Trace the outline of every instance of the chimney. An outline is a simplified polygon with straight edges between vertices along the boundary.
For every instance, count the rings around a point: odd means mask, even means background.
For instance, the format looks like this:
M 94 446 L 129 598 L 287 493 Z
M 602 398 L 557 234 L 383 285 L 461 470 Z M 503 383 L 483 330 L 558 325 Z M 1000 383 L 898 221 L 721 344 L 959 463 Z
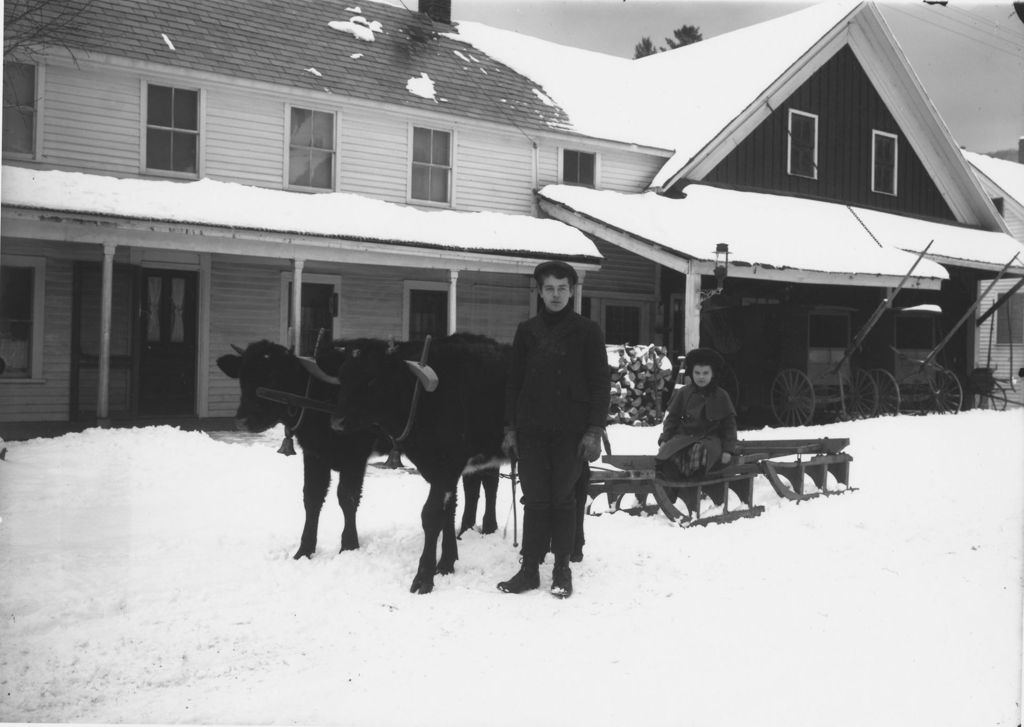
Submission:
M 433 21 L 451 25 L 451 0 L 419 0 L 419 4 L 418 8 L 420 13 L 426 13 Z

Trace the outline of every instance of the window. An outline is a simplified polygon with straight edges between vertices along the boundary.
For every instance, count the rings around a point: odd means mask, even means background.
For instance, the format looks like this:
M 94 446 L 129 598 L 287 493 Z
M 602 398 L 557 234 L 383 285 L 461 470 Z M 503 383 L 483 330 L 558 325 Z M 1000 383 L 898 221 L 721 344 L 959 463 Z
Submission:
M 640 342 L 641 312 L 639 305 L 627 305 L 606 303 L 604 306 L 606 343 L 613 344 L 636 344 Z
M 33 65 L 18 63 L 5 63 L 3 74 L 3 152 L 30 155 L 35 153 L 36 101 L 36 70 Z
M 818 175 L 817 163 L 818 117 L 812 114 L 790 109 L 788 130 L 789 144 L 788 169 L 789 174 L 813 179 L 817 179 Z
M 313 273 L 303 273 L 300 296 L 300 327 L 297 346 L 297 354 L 310 357 L 314 351 L 321 329 L 325 330 L 328 342 L 341 336 L 340 298 L 341 281 L 338 276 Z M 289 346 L 294 342 L 293 331 L 293 273 L 288 272 L 281 275 L 280 299 L 280 340 Z
M 992 202 L 997 211 L 1001 216 L 1005 217 L 1005 198 L 1001 196 L 992 198 Z
M 290 115 L 289 160 L 288 181 L 290 185 L 295 186 L 330 190 L 334 188 L 335 130 L 335 117 L 332 113 L 292 107 Z
M 0 358 L 4 359 L 0 378 L 40 378 L 42 374 L 42 314 L 44 262 L 30 260 L 9 262 L 6 258 L 0 270 Z
M 897 151 L 897 136 L 885 132 L 872 131 L 872 192 L 892 195 L 896 195 Z
M 447 204 L 450 199 L 451 159 L 451 132 L 415 127 L 413 131 L 413 152 L 411 174 L 411 190 L 410 195 L 412 199 Z
M 591 187 L 595 187 L 596 154 L 565 149 L 562 156 L 562 181 L 567 184 L 571 184 Z
M 996 344 L 1017 344 L 1024 343 L 1024 292 L 1012 295 L 997 311 L 996 318 Z
M 149 170 L 159 170 L 194 175 L 198 174 L 199 114 L 199 93 L 195 90 L 187 90 L 149 84 L 147 91 L 147 114 L 145 166 Z

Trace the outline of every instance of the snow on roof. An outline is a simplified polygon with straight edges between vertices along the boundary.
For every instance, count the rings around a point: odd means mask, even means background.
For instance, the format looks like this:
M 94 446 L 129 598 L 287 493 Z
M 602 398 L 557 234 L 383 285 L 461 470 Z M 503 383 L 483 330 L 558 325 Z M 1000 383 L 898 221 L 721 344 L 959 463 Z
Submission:
M 895 247 L 877 243 L 845 205 L 777 195 L 728 190 L 697 184 L 687 185 L 685 199 L 673 199 L 650 192 L 630 194 L 563 185 L 546 185 L 539 195 L 689 258 L 712 262 L 717 243 L 728 243 L 731 264 L 844 274 L 903 276 L 911 269 L 915 256 Z M 923 259 L 914 272 L 914 278 L 947 279 L 945 268 Z
M 1000 268 L 1011 260 L 1016 253 L 1021 256 L 1013 266 L 1014 270 L 1024 270 L 1024 245 L 1007 234 L 912 218 L 868 209 L 856 208 L 855 213 L 861 220 L 882 243 L 890 247 L 918 253 L 932 243 L 928 256 L 933 259 L 965 267 L 987 269 Z
M 819 3 L 810 8 L 680 48 L 635 61 L 565 46 L 471 22 L 458 22 L 458 33 L 450 36 L 467 42 L 542 85 L 542 91 L 566 111 L 575 131 L 590 136 L 672 150 L 676 156 L 665 168 L 677 169 L 692 157 L 854 8 L 854 3 L 847 1 Z
M 1020 204 L 1024 206 L 1024 164 L 999 159 L 986 155 L 963 150 L 963 155 L 973 167 Z
M 462 212 L 451 210 L 424 210 L 347 193 L 304 194 L 204 179 L 192 182 L 126 179 L 63 171 L 41 171 L 4 165 L 2 169 L 2 203 L 6 206 L 228 227 L 232 228 L 433 246 L 440 248 L 487 253 L 513 253 L 533 257 L 559 256 L 600 260 L 601 255 L 592 241 L 579 231 L 555 220 L 492 212 Z

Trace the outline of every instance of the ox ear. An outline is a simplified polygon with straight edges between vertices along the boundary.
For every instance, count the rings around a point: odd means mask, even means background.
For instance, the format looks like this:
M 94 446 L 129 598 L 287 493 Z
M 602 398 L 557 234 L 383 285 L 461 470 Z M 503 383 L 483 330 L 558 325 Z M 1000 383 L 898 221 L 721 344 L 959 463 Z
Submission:
M 322 370 L 314 359 L 300 356 L 297 359 L 307 373 L 314 378 L 325 383 L 337 385 L 341 382 L 335 377 L 329 375 Z
M 238 379 L 240 374 L 241 359 L 238 355 L 227 354 L 217 358 L 217 364 L 221 371 L 229 377 L 233 379 Z
M 238 354 L 240 355 L 244 354 L 244 350 L 238 346 L 234 344 L 230 344 L 231 348 Z
M 419 382 L 427 392 L 431 392 L 435 391 L 439 383 L 439 379 L 435 371 L 428 365 L 421 364 L 418 362 L 407 360 L 405 363 L 416 377 Z

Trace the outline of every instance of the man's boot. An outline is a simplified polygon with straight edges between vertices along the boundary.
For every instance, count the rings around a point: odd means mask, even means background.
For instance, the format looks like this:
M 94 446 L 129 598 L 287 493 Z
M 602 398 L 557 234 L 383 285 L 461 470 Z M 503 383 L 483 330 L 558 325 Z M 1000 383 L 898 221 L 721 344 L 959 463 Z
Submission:
M 572 594 L 572 577 L 569 556 L 562 553 L 562 555 L 556 555 L 554 568 L 552 574 L 552 582 L 550 591 L 553 596 L 560 598 L 569 598 Z
M 497 588 L 503 592 L 516 594 L 539 588 L 539 570 L 538 559 L 533 556 L 528 556 L 524 555 L 521 562 L 521 566 L 518 572 L 510 579 L 497 584 Z

